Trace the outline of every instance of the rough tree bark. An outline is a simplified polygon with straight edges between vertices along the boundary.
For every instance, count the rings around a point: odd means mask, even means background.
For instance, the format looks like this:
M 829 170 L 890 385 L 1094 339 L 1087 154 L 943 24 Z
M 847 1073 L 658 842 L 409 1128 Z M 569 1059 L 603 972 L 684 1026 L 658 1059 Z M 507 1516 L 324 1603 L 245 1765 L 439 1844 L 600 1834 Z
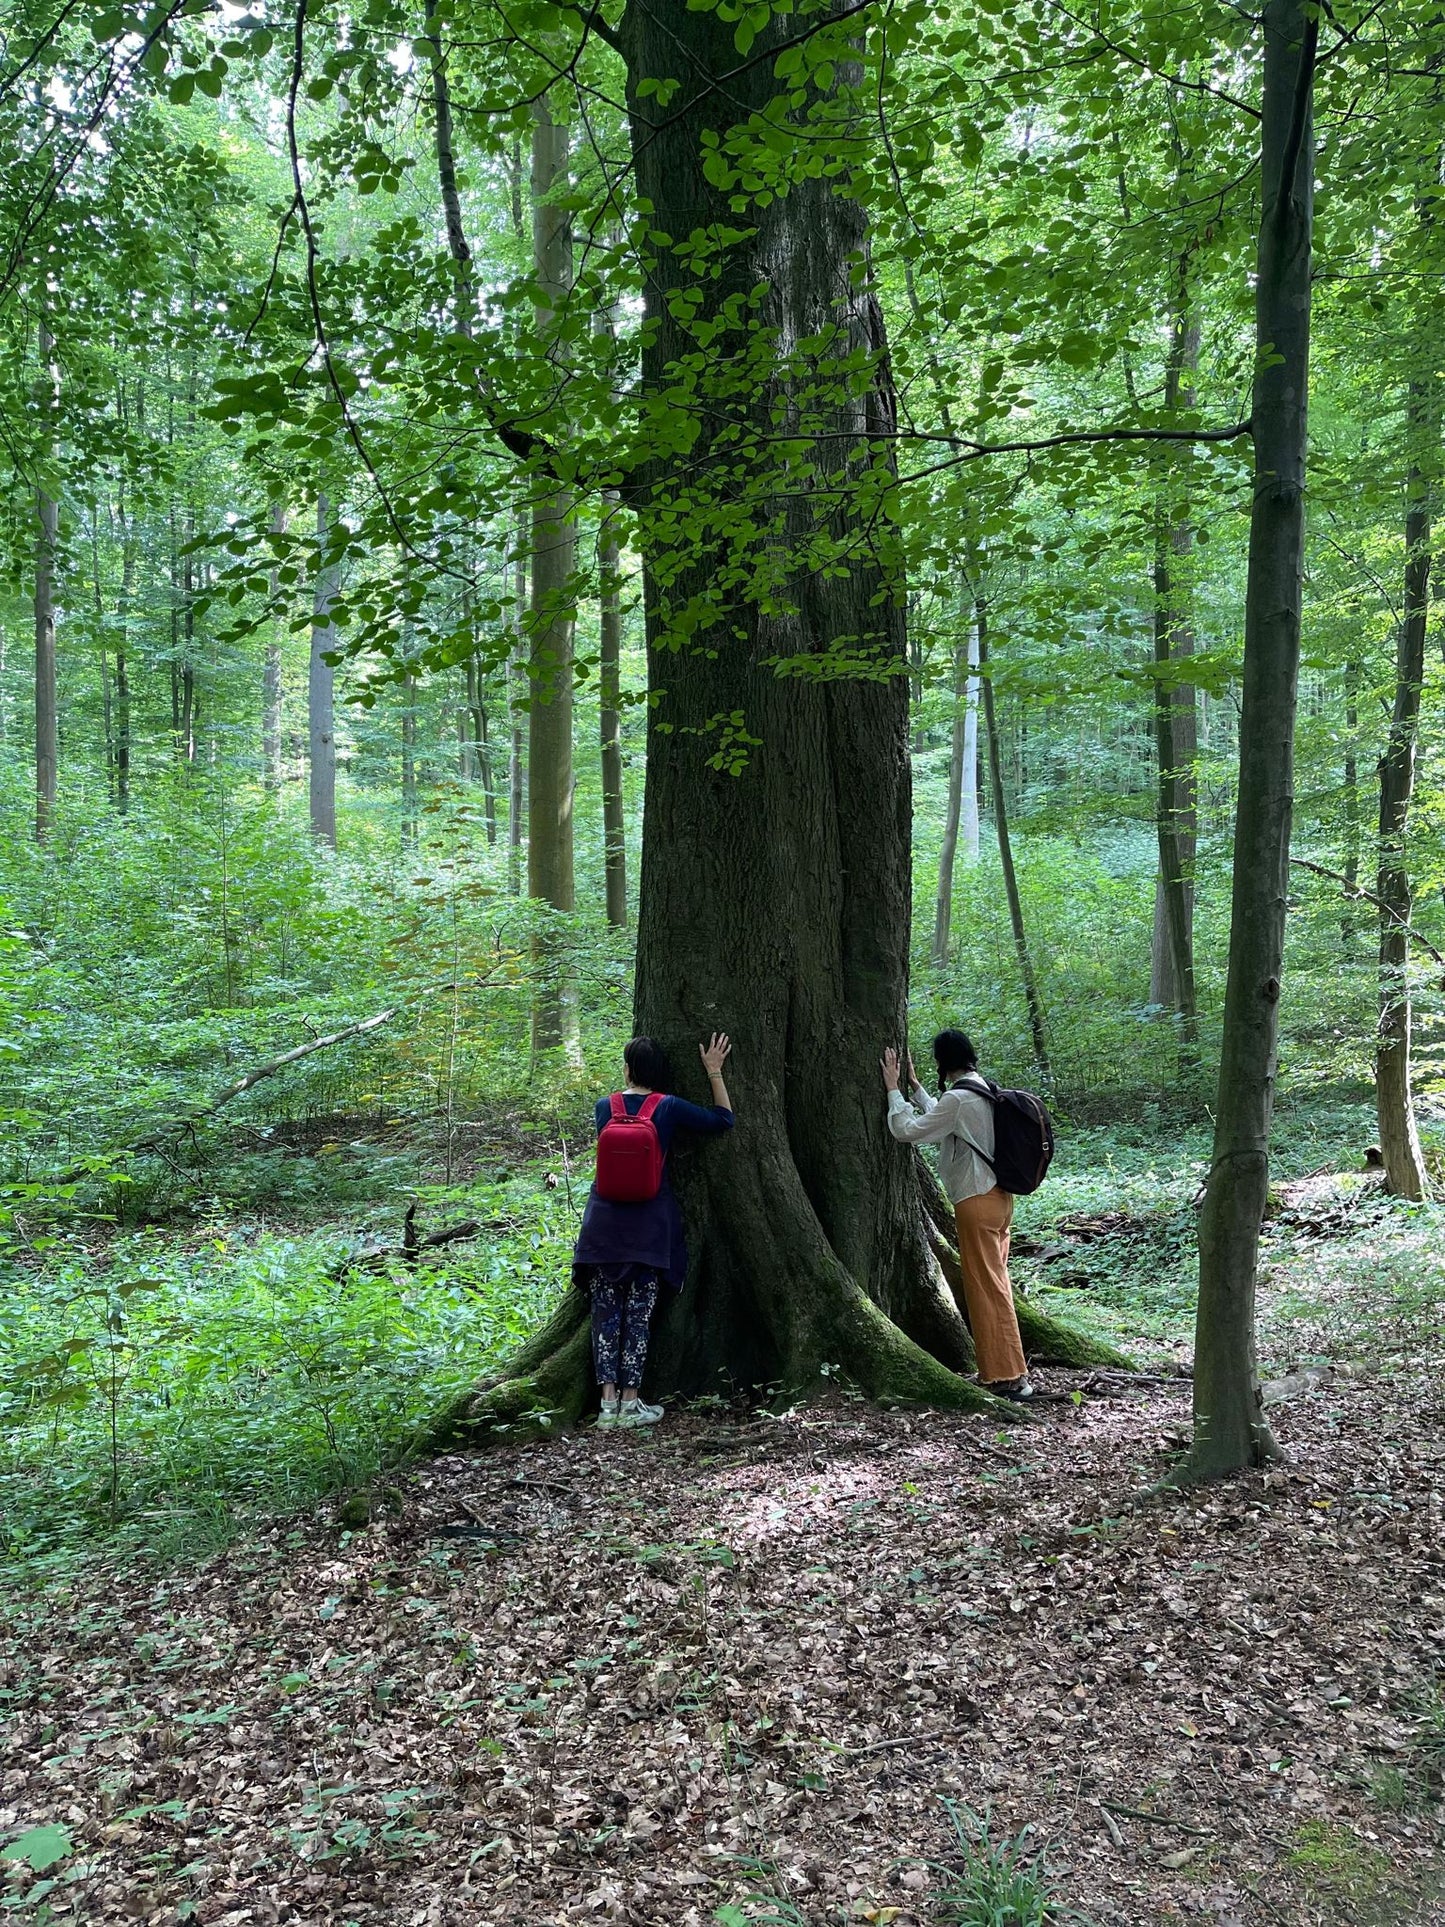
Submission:
M 1406 409 L 1406 434 L 1412 453 L 1406 492 L 1404 598 L 1397 634 L 1395 687 L 1391 725 L 1380 769 L 1378 864 L 1380 999 L 1375 1058 L 1377 1121 L 1388 1191 L 1417 1202 L 1429 1195 L 1429 1188 L 1411 1089 L 1412 1007 L 1407 974 L 1412 892 L 1407 868 L 1406 839 L 1413 791 L 1424 675 L 1432 552 L 1431 483 L 1421 467 L 1422 452 L 1438 448 L 1440 425 L 1433 380 L 1426 374 L 1410 381 Z
M 1259 1233 L 1267 1198 L 1293 795 L 1293 756 L 1302 606 L 1314 156 L 1312 113 L 1318 14 L 1301 0 L 1268 0 L 1264 13 L 1264 71 L 1261 130 L 1261 212 L 1257 252 L 1255 365 L 1252 414 L 1255 466 L 1245 610 L 1245 641 L 1230 945 L 1213 1152 L 1200 1223 L 1200 1285 L 1196 1333 L 1193 1445 L 1183 1477 L 1217 1476 L 1279 1456 L 1263 1408 L 1256 1355 L 1255 1302 Z
M 1345 737 L 1343 765 L 1344 787 L 1343 805 L 1344 843 L 1343 869 L 1346 882 L 1346 903 L 1341 920 L 1342 941 L 1349 946 L 1355 934 L 1356 923 L 1348 893 L 1356 888 L 1358 881 L 1361 834 L 1361 817 L 1358 776 L 1360 662 L 1352 657 L 1344 667 Z
M 571 600 L 576 566 L 576 533 L 572 491 L 563 485 L 538 483 L 532 506 L 528 774 L 529 792 L 528 893 L 555 911 L 570 913 L 575 905 L 573 815 L 573 666 L 576 612 Z M 542 99 L 533 107 L 532 178 L 534 273 L 539 298 L 538 325 L 545 332 L 566 299 L 572 280 L 571 211 L 559 202 L 566 190 L 569 170 L 569 131 Z M 566 962 L 550 932 L 542 932 L 534 952 L 533 1049 L 577 1049 L 577 1012 Z
M 36 793 L 35 835 L 38 842 L 47 842 L 53 828 L 58 786 L 58 710 L 54 599 L 54 579 L 58 542 L 59 520 L 58 502 L 42 484 L 36 491 L 37 529 L 33 607 L 35 646 L 35 771 Z M 54 412 L 55 379 L 52 361 L 54 340 L 44 321 L 38 329 L 39 374 L 38 399 L 48 415 Z
M 685 456 L 659 457 L 632 488 L 642 532 L 651 695 L 635 1022 L 674 1050 L 686 1090 L 700 1089 L 695 1040 L 716 1027 L 733 1033 L 738 1130 L 673 1160 L 694 1257 L 687 1289 L 661 1316 L 647 1367 L 650 1394 L 694 1394 L 731 1385 L 805 1387 L 836 1366 L 871 1396 L 999 1410 L 966 1376 L 973 1359 L 968 1333 L 940 1266 L 949 1221 L 917 1158 L 889 1138 L 877 1058 L 906 1028 L 910 869 L 907 641 L 894 557 L 863 542 L 851 484 L 886 456 L 895 416 L 880 310 L 868 280 L 866 217 L 832 182 L 809 177 L 739 219 L 702 141 L 767 106 L 776 85 L 765 41 L 790 25 L 776 16 L 740 67 L 730 24 L 676 0 L 636 0 L 623 19 L 638 196 L 649 205 L 656 255 L 646 266 L 643 387 L 652 397 L 699 380 Z M 469 1407 L 476 1421 L 507 1421 L 542 1403 L 575 1417 L 587 1395 L 586 1306 L 574 1292 L 501 1380 Z M 731 478 L 741 477 L 781 572 L 767 601 L 717 597 Z M 800 420 L 805 383 L 821 468 L 839 487 L 798 488 L 769 452 L 775 419 Z M 853 353 L 871 357 L 871 383 L 818 382 L 814 352 L 824 362 Z M 808 673 L 838 644 L 867 657 L 870 678 Z M 1034 1355 L 1070 1349 L 1071 1337 L 1022 1308 Z M 854 540 L 848 572 L 806 566 L 811 545 Z M 698 271 L 688 235 L 744 231 Z M 637 89 L 644 78 L 677 83 L 666 117 Z M 683 518 L 712 532 L 685 544 L 673 536 Z M 730 755 L 730 724 L 749 739 L 740 769 Z M 676 618 L 699 617 L 680 642 Z
M 334 648 L 334 634 L 330 620 L 330 610 L 339 589 L 339 564 L 326 559 L 325 548 L 329 531 L 330 514 L 327 494 L 322 490 L 317 497 L 316 528 L 319 548 L 311 627 L 308 683 L 309 815 L 312 835 L 335 848 L 337 843 L 336 804 L 336 757 L 334 727 L 334 670 L 324 657 Z
M 521 631 L 528 594 L 528 564 L 523 516 L 519 510 L 515 535 L 513 603 L 518 634 L 506 662 L 509 751 L 508 758 L 508 890 L 514 896 L 521 895 L 526 814 L 526 768 L 525 761 L 527 678 Z

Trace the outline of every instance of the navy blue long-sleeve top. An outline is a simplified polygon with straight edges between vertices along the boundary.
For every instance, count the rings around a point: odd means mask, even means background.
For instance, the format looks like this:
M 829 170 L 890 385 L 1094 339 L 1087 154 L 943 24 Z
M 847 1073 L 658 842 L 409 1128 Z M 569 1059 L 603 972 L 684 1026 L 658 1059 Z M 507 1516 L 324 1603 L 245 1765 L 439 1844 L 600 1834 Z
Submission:
M 574 1282 L 583 1283 L 580 1274 L 596 1266 L 652 1271 L 675 1290 L 681 1288 L 687 1272 L 687 1254 L 681 1210 L 669 1180 L 667 1157 L 676 1131 L 682 1130 L 705 1136 L 718 1135 L 734 1127 L 733 1112 L 721 1106 L 701 1107 L 669 1094 L 651 1115 L 664 1156 L 663 1176 L 657 1197 L 638 1203 L 619 1203 L 599 1197 L 594 1184 L 590 1192 L 574 1254 Z M 596 1104 L 595 1115 L 598 1134 L 611 1116 L 611 1097 L 603 1097 Z M 623 1093 L 627 1114 L 636 1116 L 645 1098 L 641 1093 Z

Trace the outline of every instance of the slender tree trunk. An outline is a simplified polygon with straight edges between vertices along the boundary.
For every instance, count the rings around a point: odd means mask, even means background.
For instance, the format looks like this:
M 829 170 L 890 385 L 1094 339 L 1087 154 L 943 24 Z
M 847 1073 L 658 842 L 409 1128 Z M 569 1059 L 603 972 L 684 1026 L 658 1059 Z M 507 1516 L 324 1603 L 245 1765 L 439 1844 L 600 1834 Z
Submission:
M 1361 832 L 1361 816 L 1358 771 L 1360 662 L 1353 658 L 1345 664 L 1344 677 L 1345 712 L 1344 785 L 1343 805 L 1345 845 L 1342 868 L 1347 892 L 1353 892 L 1358 884 Z M 1351 944 L 1356 928 L 1355 909 L 1348 893 L 1342 910 L 1341 925 L 1342 941 Z
M 995 827 L 1013 936 L 1026 1001 L 1034 1059 L 1045 1088 L 1053 1082 L 1044 1014 L 1025 925 L 1010 836 L 1003 776 L 1001 747 L 992 679 L 988 671 L 987 605 L 983 597 L 975 597 L 975 610 L 985 727 Z
M 1188 575 L 1194 539 L 1189 501 L 1178 480 L 1179 463 L 1166 455 L 1160 459 L 1155 522 L 1154 589 L 1154 652 L 1157 672 L 1154 701 L 1156 764 L 1156 823 L 1159 857 L 1154 940 L 1151 961 L 1151 1001 L 1179 1012 L 1181 1069 L 1193 1068 L 1198 1058 L 1197 1011 L 1193 949 L 1193 876 L 1197 839 L 1195 772 L 1197 726 L 1193 683 L 1176 679 L 1178 665 L 1193 655 L 1195 642 Z M 1191 309 L 1189 252 L 1181 257 L 1165 367 L 1164 406 L 1169 417 L 1193 407 L 1201 328 Z
M 978 727 L 980 700 L 980 678 L 978 674 L 978 640 L 976 631 L 970 629 L 967 642 L 968 671 L 965 696 L 961 804 L 961 833 L 965 862 L 971 867 L 978 863 L 980 854 L 980 821 L 981 773 L 978 751 Z
M 1318 16 L 1300 0 L 1267 0 L 1264 15 L 1264 72 L 1261 131 L 1261 207 L 1256 280 L 1256 354 L 1252 413 L 1255 463 L 1245 614 L 1245 642 L 1230 944 L 1213 1154 L 1200 1221 L 1200 1289 L 1196 1331 L 1193 1445 L 1186 1476 L 1216 1476 L 1278 1456 L 1263 1408 L 1256 1355 L 1255 1302 L 1259 1233 L 1267 1200 L 1293 795 L 1293 757 L 1302 603 L 1314 163 L 1312 107 Z
M 330 528 L 330 509 L 326 492 L 320 491 L 317 498 L 316 530 L 319 547 L 311 629 L 308 688 L 309 790 L 310 829 L 314 837 L 334 848 L 337 844 L 336 796 L 336 757 L 334 727 L 334 670 L 324 657 L 335 646 L 330 611 L 340 586 L 339 564 L 326 558 L 325 550 Z
M 283 619 L 279 614 L 274 616 L 268 628 L 263 670 L 262 727 L 263 787 L 268 796 L 278 796 L 282 785 L 281 754 L 283 714 L 282 651 Z M 287 525 L 287 509 L 284 501 L 278 500 L 272 506 L 271 531 L 278 536 L 285 533 Z M 279 569 L 274 565 L 270 573 L 270 595 L 274 603 L 279 589 Z
M 573 665 L 575 610 L 572 600 L 576 560 L 576 537 L 571 490 L 557 485 L 539 489 L 533 500 L 529 683 L 529 894 L 559 913 L 571 913 L 575 901 L 573 841 Z M 539 296 L 538 324 L 546 330 L 567 297 L 572 279 L 571 213 L 557 203 L 566 190 L 569 173 L 568 131 L 542 100 L 534 108 L 532 171 L 534 270 Z M 553 932 L 543 930 L 534 951 L 533 1045 L 535 1050 L 577 1049 L 576 999 L 563 949 Z
M 37 533 L 33 608 L 35 643 L 35 707 L 36 839 L 46 843 L 53 828 L 58 786 L 58 704 L 54 596 L 59 526 L 58 502 L 42 485 L 36 492 Z M 39 327 L 40 401 L 48 414 L 54 415 L 56 382 L 52 362 L 54 340 L 44 321 Z
M 528 590 L 528 566 L 525 518 L 519 509 L 515 531 L 514 582 L 513 600 L 517 633 L 507 664 L 507 688 L 509 745 L 508 768 L 508 889 L 513 896 L 521 895 L 526 814 L 525 750 L 527 701 L 527 679 L 523 632 Z
M 99 541 L 98 516 L 91 510 L 91 534 L 93 601 L 98 650 L 102 719 L 102 741 L 108 801 L 115 801 L 115 755 L 114 724 L 108 650 L 105 629 L 104 604 Z
M 953 675 L 953 709 L 945 817 L 940 851 L 931 960 L 938 969 L 947 966 L 950 949 L 953 880 L 965 792 L 973 793 L 972 772 L 967 773 L 967 699 L 972 637 L 965 631 L 955 637 Z M 975 817 L 975 849 L 977 832 Z
M 116 801 L 118 813 L 123 816 L 128 813 L 130 794 L 132 727 L 129 655 L 129 627 L 133 603 L 138 533 L 135 514 L 127 506 L 123 463 L 118 488 L 118 517 L 122 547 L 122 579 L 118 606 L 115 672 L 116 696 Z M 144 382 L 137 380 L 136 428 L 139 435 L 144 426 Z M 123 407 L 124 387 L 121 391 Z
M 1413 898 L 1407 867 L 1407 835 L 1414 782 L 1425 661 L 1432 554 L 1432 489 L 1421 465 L 1423 450 L 1433 456 L 1439 444 L 1440 421 L 1432 377 L 1428 374 L 1410 381 L 1405 426 L 1412 457 L 1406 492 L 1404 602 L 1397 637 L 1395 688 L 1391 726 L 1380 768 L 1378 870 L 1380 999 L 1375 1062 L 1378 1132 L 1389 1192 L 1416 1201 L 1430 1194 L 1418 1132 L 1411 1085 L 1412 1006 L 1408 983 L 1408 947 Z
M 599 534 L 600 612 L 599 651 L 599 710 L 606 912 L 608 924 L 622 929 L 627 924 L 626 840 L 621 733 L 621 601 L 620 546 L 616 530 L 619 501 L 614 491 L 604 491 Z
M 415 850 L 418 834 L 418 802 L 416 772 L 416 699 L 417 681 L 413 671 L 407 670 L 402 682 L 403 702 L 401 717 L 401 751 L 403 816 L 402 831 L 403 845 L 409 850 Z
M 484 810 L 488 847 L 495 847 L 498 834 L 495 775 L 490 737 L 485 680 L 480 660 L 475 658 L 473 664 L 476 680 L 476 699 L 474 712 L 475 744 L 479 778 L 483 788 Z

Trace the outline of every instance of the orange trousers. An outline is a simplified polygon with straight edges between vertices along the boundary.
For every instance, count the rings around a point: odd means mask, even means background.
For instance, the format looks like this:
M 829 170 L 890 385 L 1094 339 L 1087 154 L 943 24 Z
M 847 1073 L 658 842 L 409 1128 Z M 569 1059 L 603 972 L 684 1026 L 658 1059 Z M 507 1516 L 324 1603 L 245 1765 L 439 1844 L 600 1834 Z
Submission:
M 977 1358 L 979 1379 L 986 1384 L 1016 1380 L 1027 1371 L 1008 1272 L 1013 1196 L 997 1186 L 990 1191 L 959 1202 L 955 1207 L 965 1301 Z

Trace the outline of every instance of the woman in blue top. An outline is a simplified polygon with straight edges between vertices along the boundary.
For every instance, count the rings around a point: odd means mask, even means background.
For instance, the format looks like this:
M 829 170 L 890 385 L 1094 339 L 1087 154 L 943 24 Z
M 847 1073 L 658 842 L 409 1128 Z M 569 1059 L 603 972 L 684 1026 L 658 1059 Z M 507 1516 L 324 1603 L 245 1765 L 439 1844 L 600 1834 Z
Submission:
M 599 1426 L 649 1426 L 663 1418 L 662 1407 L 645 1404 L 639 1395 L 651 1320 L 662 1282 L 678 1291 L 686 1276 L 687 1258 L 681 1212 L 664 1165 L 657 1196 L 640 1203 L 621 1203 L 600 1197 L 593 1185 L 574 1253 L 573 1282 L 591 1296 L 593 1360 L 602 1398 Z M 669 1093 L 651 1114 L 665 1160 L 676 1129 L 712 1136 L 730 1129 L 735 1121 L 721 1070 L 732 1046 L 726 1034 L 716 1034 L 699 1050 L 711 1084 L 712 1107 L 706 1110 Z M 636 1115 L 649 1095 L 669 1092 L 673 1077 L 665 1051 L 654 1040 L 639 1036 L 624 1048 L 626 1082 L 622 1096 L 628 1115 Z M 603 1096 L 595 1107 L 599 1136 L 611 1113 L 611 1099 Z

